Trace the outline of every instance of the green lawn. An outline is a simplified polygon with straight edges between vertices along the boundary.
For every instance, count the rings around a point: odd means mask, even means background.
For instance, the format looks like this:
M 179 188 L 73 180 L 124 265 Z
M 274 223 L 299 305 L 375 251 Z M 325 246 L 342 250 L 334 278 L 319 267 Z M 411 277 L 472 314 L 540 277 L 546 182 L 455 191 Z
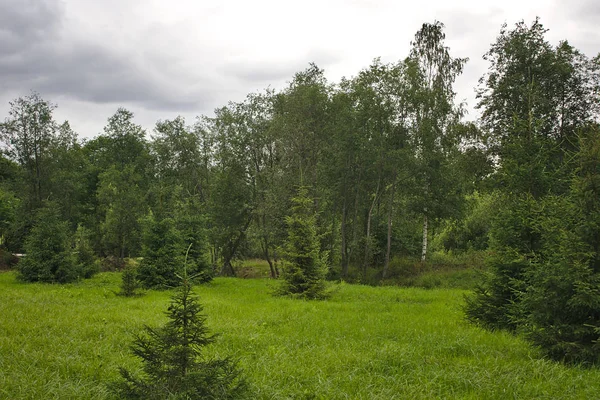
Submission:
M 536 351 L 523 341 L 505 333 L 490 333 L 469 325 L 462 320 L 461 307 L 464 291 L 445 289 L 426 290 L 413 288 L 375 287 L 342 284 L 334 286 L 331 300 L 312 302 L 271 297 L 269 280 L 218 278 L 211 284 L 197 288 L 212 331 L 221 333 L 220 339 L 208 351 L 211 355 L 239 357 L 257 399 L 556 399 L 594 399 L 600 396 L 600 370 L 571 367 L 540 359 Z M 13 273 L 0 273 L 0 399 L 110 399 L 106 384 L 117 378 L 119 365 L 138 370 L 139 363 L 127 350 L 133 336 L 144 324 L 161 325 L 171 293 L 150 291 L 144 297 L 124 298 L 115 295 L 120 282 L 119 273 L 102 273 L 90 280 L 66 286 L 17 283 Z

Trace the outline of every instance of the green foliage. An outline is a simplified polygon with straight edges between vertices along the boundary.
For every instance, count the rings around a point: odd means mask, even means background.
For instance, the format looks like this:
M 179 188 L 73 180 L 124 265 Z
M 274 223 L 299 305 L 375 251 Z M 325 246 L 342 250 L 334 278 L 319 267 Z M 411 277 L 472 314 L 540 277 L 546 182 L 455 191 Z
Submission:
M 472 195 L 468 196 L 466 200 L 468 209 L 466 215 L 460 219 L 453 219 L 446 222 L 441 232 L 436 236 L 433 247 L 442 248 L 456 252 L 487 249 L 489 244 L 489 233 L 491 222 L 491 217 L 496 209 L 496 204 L 494 195 L 483 195 L 476 192 Z
M 11 226 L 15 219 L 15 213 L 18 208 L 19 200 L 12 192 L 0 186 L 0 248 L 6 247 L 6 243 L 7 235 L 9 234 Z
M 101 268 L 103 272 L 111 271 L 111 272 L 123 270 L 128 264 L 128 260 L 120 258 L 113 256 L 109 256 L 104 258 L 100 261 Z
M 211 188 L 212 194 L 209 203 L 210 216 L 209 220 L 210 224 L 209 236 L 213 245 L 223 258 L 223 268 L 222 273 L 232 275 L 231 262 L 238 252 L 239 247 L 252 220 L 252 195 L 245 166 L 241 164 L 239 159 L 234 154 L 224 153 L 221 161 L 222 167 L 213 174 L 213 184 Z
M 317 299 L 325 297 L 325 279 L 327 272 L 327 267 L 326 263 L 327 255 L 320 252 L 320 246 L 316 226 L 316 218 L 312 206 L 312 201 L 308 196 L 308 190 L 304 187 L 299 187 L 297 196 L 293 198 L 292 214 L 286 218 L 288 233 L 284 254 L 286 261 L 283 270 L 283 280 L 280 290 L 281 294 L 296 296 L 311 299 Z
M 467 298 L 466 312 L 467 318 L 489 328 L 505 328 L 523 333 L 553 359 L 574 362 L 598 362 L 599 358 L 600 292 L 598 288 L 599 204 L 600 192 L 598 183 L 600 156 L 597 124 L 592 121 L 596 106 L 598 77 L 587 58 L 564 42 L 555 49 L 544 39 L 544 27 L 537 20 L 529 27 L 521 22 L 510 32 L 504 26 L 498 39 L 486 56 L 492 63 L 490 71 L 482 81 L 486 87 L 480 91 L 480 107 L 484 107 L 483 124 L 491 134 L 492 151 L 499 157 L 499 168 L 495 178 L 503 190 L 498 205 L 500 209 L 491 227 L 490 275 L 486 283 L 477 289 L 474 295 Z M 576 136 L 578 132 L 585 138 L 577 144 Z
M 474 295 L 466 299 L 466 314 L 468 319 L 492 329 L 515 329 L 519 319 L 521 310 L 518 304 L 520 299 L 519 295 L 526 287 L 526 273 L 542 248 L 542 237 L 538 226 L 540 215 L 545 208 L 531 196 L 526 195 L 519 198 L 503 197 L 501 202 L 502 206 L 497 212 L 492 222 L 491 237 L 491 252 L 487 261 L 489 273 L 485 282 L 475 290 Z
M 71 128 L 68 122 L 64 123 L 57 127 L 56 133 L 52 139 L 49 154 L 50 162 L 48 167 L 50 194 L 51 199 L 60 206 L 62 218 L 69 222 L 71 226 L 76 226 L 84 220 L 86 214 L 92 211 L 85 205 L 93 199 L 87 197 L 87 178 L 86 174 L 90 167 L 81 145 L 77 139 L 77 135 Z
M 529 272 L 528 279 L 529 286 L 522 297 L 523 319 L 521 327 L 527 337 L 540 347 L 552 358 L 572 362 L 600 363 L 600 261 L 600 162 L 600 129 L 594 127 L 580 142 L 580 151 L 577 157 L 578 167 L 572 182 L 572 195 L 568 197 L 547 198 L 544 206 L 549 210 L 540 224 L 545 240 L 545 259 Z
M 139 289 L 140 285 L 137 276 L 137 270 L 136 266 L 132 263 L 128 263 L 122 272 L 121 279 L 121 285 L 119 295 L 127 297 L 132 297 L 138 294 L 137 290 Z
M 120 172 L 127 166 L 133 168 L 136 174 L 144 176 L 149 166 L 149 160 L 147 144 L 144 137 L 146 133 L 141 126 L 134 123 L 133 120 L 134 114 L 128 110 L 120 107 L 112 116 L 108 118 L 107 124 L 104 128 L 103 143 L 100 156 L 99 164 L 106 169 L 113 164 Z
M 81 271 L 83 278 L 91 278 L 99 269 L 95 254 L 90 241 L 90 231 L 81 225 L 78 226 L 74 236 L 74 244 L 75 260 L 78 270 Z
M 189 201 L 178 203 L 175 207 L 174 217 L 175 227 L 179 232 L 184 247 L 189 246 L 187 254 L 187 260 L 188 270 L 193 271 L 194 279 L 195 282 L 209 282 L 213 277 L 214 273 L 207 259 L 207 232 L 206 227 L 207 223 L 207 219 L 199 203 L 190 199 Z
M 0 248 L 0 270 L 7 270 L 12 268 L 19 261 L 17 257 L 12 254 L 12 253 L 1 247 Z
M 584 228 L 596 223 L 598 217 L 584 211 L 576 201 L 578 197 L 576 189 L 572 196 L 547 196 L 537 202 L 529 198 L 530 207 L 512 208 L 513 213 L 501 215 L 502 221 L 503 243 L 512 245 L 495 251 L 493 257 L 489 260 L 491 271 L 488 281 L 476 291 L 475 295 L 467 298 L 466 312 L 469 319 L 489 328 L 509 329 L 521 332 L 553 359 L 570 362 L 588 362 L 595 363 L 599 361 L 598 333 L 597 328 L 600 324 L 600 275 L 595 265 L 597 253 L 594 249 L 596 232 Z M 529 231 L 528 242 L 517 234 Z M 575 177 L 574 187 L 584 179 L 593 177 Z
M 4 143 L 3 149 L 9 157 L 20 165 L 24 172 L 23 178 L 24 182 L 25 202 L 30 213 L 42 205 L 42 200 L 47 198 L 49 191 L 49 170 L 48 166 L 49 158 L 49 148 L 55 133 L 56 127 L 52 114 L 56 106 L 50 102 L 43 100 L 38 93 L 33 92 L 28 96 L 20 97 L 9 103 L 10 105 L 9 116 L 4 123 L 0 123 L 0 139 Z
M 121 368 L 121 374 L 125 381 L 114 385 L 115 393 L 122 399 L 240 399 L 249 398 L 248 386 L 235 362 L 229 358 L 219 359 L 206 359 L 203 355 L 203 348 L 214 342 L 215 336 L 209 335 L 205 317 L 202 313 L 203 309 L 192 290 L 192 283 L 184 269 L 177 292 L 172 296 L 170 305 L 166 314 L 169 320 L 162 328 L 145 327 L 144 333 L 137 336 L 132 346 L 132 352 L 144 362 L 144 377 L 138 378 L 126 369 Z
M 153 288 L 164 289 L 176 286 L 179 281 L 178 275 L 181 275 L 187 241 L 191 240 L 191 249 L 196 245 L 202 249 L 202 232 L 198 230 L 197 221 L 192 218 L 181 221 L 181 227 L 186 230 L 182 233 L 178 228 L 175 220 L 169 217 L 161 218 L 150 213 L 142 221 L 142 259 L 138 268 L 137 276 L 143 286 L 147 288 Z M 205 259 L 204 254 L 189 250 L 188 269 L 198 282 L 206 282 L 213 278 Z
M 134 166 L 130 165 L 123 167 L 114 165 L 99 175 L 99 181 L 97 196 L 101 221 L 100 226 L 103 248 L 106 254 L 121 258 L 139 254 L 139 239 L 140 233 L 139 218 L 144 212 L 143 193 L 140 187 L 142 176 L 135 172 Z
M 179 280 L 176 275 L 181 269 L 183 264 L 185 251 L 184 246 L 180 232 L 176 229 L 174 220 L 171 218 L 157 219 L 152 212 L 142 220 L 142 258 L 138 270 L 138 278 L 144 287 L 149 288 L 159 288 L 163 289 L 176 286 Z
M 594 273 L 587 263 L 570 260 L 558 260 L 545 264 L 531 273 L 530 285 L 523 297 L 522 306 L 527 314 L 520 328 L 528 339 L 538 346 L 552 359 L 574 363 L 600 363 L 600 333 L 597 329 L 600 325 L 600 274 Z
M 417 287 L 429 289 L 438 288 L 474 289 L 481 281 L 484 270 L 483 263 L 486 253 L 474 251 L 456 254 L 449 252 L 435 251 L 425 263 L 418 258 L 402 257 L 395 257 L 391 260 L 389 274 L 384 280 L 380 276 L 376 276 L 370 281 L 363 283 L 378 285 L 396 285 L 406 287 Z
M 25 244 L 26 256 L 18 263 L 19 279 L 29 282 L 55 282 L 64 283 L 74 281 L 82 277 L 71 248 L 71 237 L 67 223 L 61 220 L 58 208 L 53 203 L 49 203 L 38 211 L 35 224 L 26 239 Z

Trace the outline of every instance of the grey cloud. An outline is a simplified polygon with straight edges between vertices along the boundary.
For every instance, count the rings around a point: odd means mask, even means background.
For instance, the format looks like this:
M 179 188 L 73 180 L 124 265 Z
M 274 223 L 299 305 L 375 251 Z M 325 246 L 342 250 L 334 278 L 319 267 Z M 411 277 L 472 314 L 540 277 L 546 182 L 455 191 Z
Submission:
M 574 17 L 578 20 L 593 23 L 596 29 L 600 23 L 600 3 L 596 0 L 572 0 L 561 6 L 563 7 L 568 14 Z
M 472 41 L 480 44 L 482 32 L 491 31 L 496 32 L 500 31 L 501 25 L 504 21 L 501 9 L 495 8 L 481 14 L 475 13 L 463 10 L 451 11 L 444 14 L 442 21 L 446 26 L 448 38 L 457 37 L 463 40 Z
M 22 44 L 27 41 L 39 40 L 47 37 L 55 32 L 60 25 L 60 17 L 63 12 L 62 5 L 58 1 L 52 0 L 0 0 L 0 33 L 6 38 L 12 38 L 12 43 L 1 42 L 1 46 L 7 46 L 16 42 Z
M 319 49 L 312 49 L 304 54 L 286 62 L 279 61 L 276 63 L 272 62 L 252 63 L 243 63 L 239 62 L 228 64 L 222 67 L 223 71 L 235 77 L 245 83 L 252 84 L 272 84 L 283 81 L 288 81 L 292 80 L 295 74 L 307 68 L 309 63 L 314 62 L 318 67 L 327 70 L 328 66 L 336 64 L 342 60 L 342 56 L 333 50 Z
M 296 71 L 295 66 L 285 65 L 261 64 L 255 64 L 251 65 L 245 64 L 232 64 L 224 67 L 223 70 L 229 74 L 244 82 L 251 83 L 256 83 L 260 84 L 278 81 L 285 79 L 289 79 Z
M 600 32 L 598 28 L 600 25 L 600 2 L 597 0 L 574 0 L 566 2 L 562 2 L 556 10 L 557 15 L 555 24 L 561 24 L 567 21 L 576 22 L 576 26 L 565 36 L 560 39 L 566 39 L 573 45 L 581 50 L 589 56 L 595 56 L 600 50 Z
M 125 54 L 111 49 L 110 44 L 86 41 L 82 38 L 66 37 L 62 29 L 65 13 L 59 0 L 0 0 L 0 86 L 1 90 L 20 91 L 37 90 L 43 94 L 68 96 L 74 99 L 99 103 L 134 103 L 153 109 L 178 110 L 187 111 L 206 107 L 213 99 L 216 88 L 212 82 L 198 82 L 195 89 L 178 85 L 178 76 L 169 76 L 170 71 L 150 55 L 144 56 L 144 52 Z

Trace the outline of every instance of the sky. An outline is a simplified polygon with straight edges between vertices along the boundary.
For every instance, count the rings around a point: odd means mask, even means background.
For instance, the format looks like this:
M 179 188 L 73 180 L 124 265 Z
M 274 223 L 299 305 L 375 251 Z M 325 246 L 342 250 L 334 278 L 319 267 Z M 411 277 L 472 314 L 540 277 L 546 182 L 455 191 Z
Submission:
M 59 105 L 54 116 L 59 123 L 67 119 L 80 137 L 91 138 L 101 134 L 108 118 L 121 106 L 135 113 L 135 121 L 151 134 L 156 121 L 183 116 L 191 124 L 198 115 L 212 116 L 215 108 L 243 100 L 247 94 L 268 88 L 281 89 L 312 61 L 324 70 L 329 82 L 339 82 L 341 77 L 352 77 L 378 57 L 384 62 L 395 62 L 408 56 L 411 40 L 424 22 L 442 21 L 445 25 L 446 41 L 453 57 L 469 57 L 463 74 L 456 83 L 457 101 L 467 101 L 470 119 L 476 118 L 474 89 L 489 65 L 481 58 L 496 38 L 503 23 L 512 26 L 521 19 L 530 24 L 537 15 L 548 30 L 547 39 L 554 45 L 564 39 L 592 58 L 600 52 L 600 0 L 424 0 L 418 1 L 384 0 L 77 0 L 0 0 L 0 121 L 8 115 L 9 101 L 36 90 L 45 99 Z

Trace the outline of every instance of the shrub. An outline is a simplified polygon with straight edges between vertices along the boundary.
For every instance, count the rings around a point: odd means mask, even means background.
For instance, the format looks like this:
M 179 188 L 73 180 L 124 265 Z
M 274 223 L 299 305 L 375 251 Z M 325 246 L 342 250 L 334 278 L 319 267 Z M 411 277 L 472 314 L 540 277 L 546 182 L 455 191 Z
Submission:
M 446 250 L 453 250 L 456 252 L 478 250 L 484 250 L 488 248 L 490 224 L 490 216 L 497 206 L 495 195 L 484 195 L 476 193 L 467 197 L 468 214 L 461 220 L 452 220 L 444 224 L 442 231 L 437 236 L 432 243 L 432 247 L 442 248 Z
M 468 320 L 491 329 L 504 329 L 515 330 L 521 317 L 520 296 L 527 287 L 526 277 L 527 273 L 540 255 L 543 245 L 543 239 L 538 225 L 545 206 L 529 195 L 524 195 L 505 199 L 503 206 L 493 220 L 491 234 L 491 252 L 486 262 L 489 274 L 483 284 L 479 285 L 471 296 L 467 296 L 465 311 Z
M 81 277 L 81 272 L 77 266 L 76 260 L 71 249 L 71 236 L 66 222 L 60 219 L 58 209 L 53 203 L 49 203 L 38 211 L 34 225 L 25 241 L 25 249 L 26 255 L 18 264 L 19 279 L 29 282 L 55 282 L 64 283 L 74 281 Z
M 110 272 L 119 271 L 126 267 L 126 260 L 115 256 L 109 255 L 101 260 L 100 264 L 102 272 Z
M 306 188 L 300 187 L 297 196 L 293 198 L 292 215 L 287 217 L 288 235 L 284 251 L 285 262 L 283 270 L 283 281 L 279 291 L 280 294 L 296 296 L 310 299 L 325 298 L 327 267 L 326 264 L 327 254 L 321 254 L 319 240 L 317 235 L 316 220 Z
M 139 282 L 137 278 L 137 270 L 133 264 L 129 263 L 123 270 L 121 278 L 122 278 L 121 289 L 118 294 L 123 296 L 130 297 L 138 295 L 137 291 L 139 288 Z
M 80 224 L 75 232 L 74 239 L 75 260 L 78 268 L 83 278 L 90 278 L 100 270 L 96 260 L 95 254 L 90 241 L 90 232 Z
M 15 265 L 18 263 L 18 258 L 15 256 L 10 252 L 2 248 L 0 248 L 0 270 L 10 269 Z
M 546 354 L 554 359 L 578 363 L 600 363 L 600 137 L 600 128 L 596 127 L 581 137 L 579 152 L 576 157 L 577 167 L 571 182 L 571 192 L 569 196 L 549 196 L 544 200 L 545 214 L 538 227 L 544 238 L 543 257 L 537 267 L 530 270 L 527 276 L 529 285 L 521 297 L 524 317 L 519 327 L 532 342 L 541 347 Z
M 176 229 L 172 218 L 156 219 L 153 214 L 149 214 L 142 222 L 142 258 L 138 270 L 138 277 L 143 286 L 147 288 L 154 288 L 163 289 L 176 286 L 178 281 L 177 274 L 180 270 L 183 260 L 184 247 L 180 232 Z
M 193 293 L 191 280 L 184 269 L 179 287 L 171 299 L 167 314 L 169 320 L 166 325 L 160 328 L 145 327 L 144 332 L 136 337 L 132 346 L 132 352 L 143 361 L 144 377 L 136 377 L 123 367 L 120 371 L 124 380 L 115 384 L 113 390 L 119 399 L 145 399 L 149 400 L 178 399 L 241 399 L 250 398 L 248 386 L 236 364 L 232 359 L 204 359 L 201 349 L 215 341 L 215 336 L 209 335 L 205 317 L 202 313 L 202 307 Z
M 165 289 L 176 286 L 182 272 L 183 256 L 188 245 L 185 241 L 189 234 L 182 234 L 176 225 L 176 221 L 172 218 L 156 218 L 151 212 L 142 222 L 142 258 L 138 270 L 138 278 L 141 284 L 147 288 Z M 213 278 L 209 270 L 208 265 L 192 246 L 190 253 L 190 260 L 187 268 L 194 277 L 196 282 L 206 282 Z

